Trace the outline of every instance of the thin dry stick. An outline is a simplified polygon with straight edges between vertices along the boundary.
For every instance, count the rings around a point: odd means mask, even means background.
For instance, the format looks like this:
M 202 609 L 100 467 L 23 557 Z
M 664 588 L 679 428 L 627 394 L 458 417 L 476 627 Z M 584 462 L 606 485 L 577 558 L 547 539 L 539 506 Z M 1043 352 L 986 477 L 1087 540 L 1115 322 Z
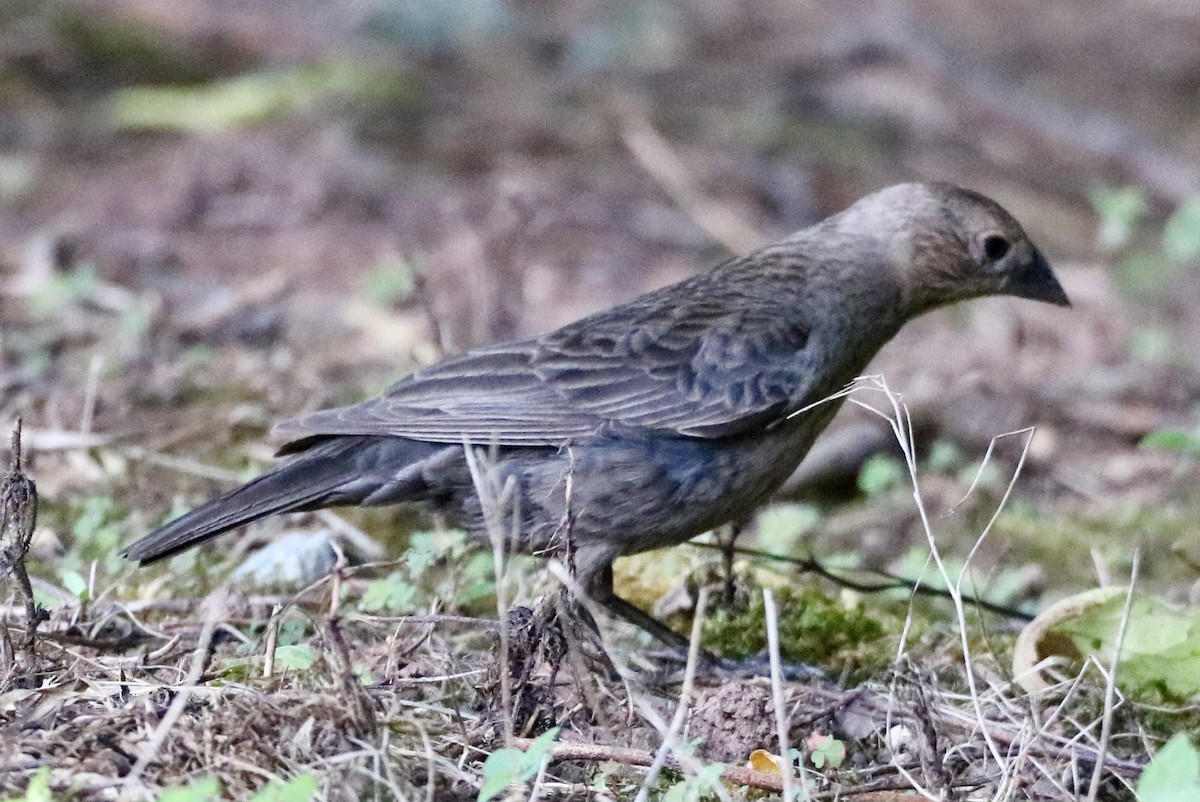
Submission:
M 781 772 L 783 788 L 783 799 L 787 802 L 792 802 L 795 798 L 792 788 L 793 772 L 789 753 L 788 720 L 784 698 L 779 644 L 778 613 L 773 594 L 769 588 L 763 588 L 764 610 L 767 631 L 773 705 L 775 714 L 779 753 L 783 764 Z M 801 776 L 800 789 L 800 799 L 809 800 L 806 784 Z
M 635 802 L 646 802 L 652 787 L 675 746 L 689 706 L 700 649 L 701 633 L 708 596 L 708 587 L 702 587 L 699 591 L 690 634 L 688 652 L 684 678 L 674 716 L 668 730 L 664 733 L 662 742 L 635 798 Z
M 997 504 L 994 512 L 975 542 L 964 563 L 964 570 L 956 583 L 956 589 L 961 597 L 961 585 L 967 575 L 966 566 L 969 566 L 984 541 L 990 533 L 1014 490 L 1018 478 L 1021 474 L 1031 446 L 1036 427 L 1032 426 L 1001 434 L 994 437 L 989 445 L 988 454 L 990 454 L 995 443 L 1003 438 L 1025 435 L 1021 453 L 1003 495 Z M 981 463 L 979 474 L 982 474 L 984 463 Z
M 532 785 L 528 802 L 536 802 L 539 798 L 541 790 L 545 783 L 545 775 L 550 763 L 550 754 L 545 754 L 542 759 Z
M 1130 580 L 1116 642 L 1108 673 L 1105 692 L 1104 708 L 1100 740 L 1097 746 L 1098 752 L 1095 766 L 1091 778 L 1088 796 L 1089 802 L 1095 802 L 1110 740 L 1116 687 L 1115 678 L 1119 661 L 1131 614 L 1131 609 L 1140 563 L 1140 549 L 1134 549 Z
M 268 620 L 264 653 L 263 678 L 270 678 L 273 673 L 282 608 L 281 604 L 275 604 Z
M 465 437 L 463 443 L 464 454 L 473 483 L 479 498 L 485 526 L 492 544 L 494 573 L 495 577 L 500 659 L 500 678 L 503 736 L 506 747 L 512 743 L 514 736 L 512 717 L 512 695 L 509 662 L 508 614 L 509 608 L 506 592 L 506 580 L 504 559 L 505 547 L 502 520 L 501 497 L 505 492 L 496 488 L 496 473 L 483 467 L 474 448 Z M 514 510 L 514 526 L 519 525 L 519 518 Z
M 871 411 L 889 421 L 901 449 L 913 489 L 913 499 L 935 564 L 950 593 L 959 627 L 966 679 L 974 708 L 980 722 L 980 732 L 998 768 L 1003 771 L 1005 764 L 1003 756 L 985 724 L 985 719 L 971 663 L 972 657 L 964 603 L 959 583 L 951 577 L 938 548 L 924 503 L 919 484 L 911 423 L 908 410 L 898 395 L 889 389 L 884 379 L 880 377 L 877 382 L 891 405 L 892 415 L 888 415 L 854 399 L 850 401 Z M 1011 485 L 1004 498 L 1011 492 Z
M 421 738 L 426 760 L 426 802 L 436 802 L 437 784 L 437 766 L 436 753 L 426 729 L 415 716 L 412 720 Z M 388 728 L 384 726 L 383 731 L 386 735 L 390 732 Z M 389 766 L 385 761 L 384 766 Z M 383 750 L 386 752 L 386 745 Z

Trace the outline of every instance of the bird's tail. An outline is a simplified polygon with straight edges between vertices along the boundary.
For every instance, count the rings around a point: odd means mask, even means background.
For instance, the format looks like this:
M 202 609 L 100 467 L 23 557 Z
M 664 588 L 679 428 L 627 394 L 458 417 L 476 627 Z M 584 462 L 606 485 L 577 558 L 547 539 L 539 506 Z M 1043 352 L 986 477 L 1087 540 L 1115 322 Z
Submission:
M 403 469 L 422 457 L 403 445 L 426 446 L 397 438 L 350 436 L 321 440 L 267 473 L 161 526 L 123 550 L 123 556 L 147 564 L 176 554 L 235 528 L 275 514 L 320 508 L 340 504 L 368 503 L 372 494 L 387 486 L 393 501 L 405 495 L 397 483 L 403 484 Z

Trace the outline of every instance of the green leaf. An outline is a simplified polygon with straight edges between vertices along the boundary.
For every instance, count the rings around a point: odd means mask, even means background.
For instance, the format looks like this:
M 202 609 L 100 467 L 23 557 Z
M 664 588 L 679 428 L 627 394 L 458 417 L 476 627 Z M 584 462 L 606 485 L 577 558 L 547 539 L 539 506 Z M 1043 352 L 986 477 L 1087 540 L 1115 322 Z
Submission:
M 1129 338 L 1127 348 L 1130 355 L 1136 359 L 1146 362 L 1161 364 L 1169 363 L 1173 357 L 1180 349 L 1173 332 L 1163 326 L 1142 325 L 1132 332 Z
M 49 783 L 50 769 L 49 765 L 42 765 L 31 778 L 25 792 L 24 802 L 52 802 L 53 798 Z
M 1171 260 L 1159 249 L 1138 247 L 1132 250 L 1124 256 L 1118 267 L 1118 276 L 1121 286 L 1127 291 L 1139 297 L 1155 298 L 1171 291 L 1182 275 L 1182 270 L 1179 264 Z
M 478 802 L 488 802 L 503 792 L 512 784 L 526 782 L 536 775 L 543 761 L 548 755 L 560 728 L 556 727 L 540 735 L 525 751 L 512 748 L 503 748 L 495 750 L 485 761 L 482 768 L 483 782 L 478 798 Z
M 672 785 L 662 797 L 663 802 L 697 802 L 718 784 L 725 768 L 724 764 L 718 763 L 706 764 L 693 776 Z
M 1184 733 L 1176 733 L 1157 753 L 1143 772 L 1137 784 L 1137 796 L 1140 802 L 1200 802 L 1200 754 Z
M 354 673 L 359 682 L 367 687 L 376 684 L 376 680 L 368 665 L 360 662 L 355 662 L 352 667 Z
M 1100 225 L 1097 234 L 1098 243 L 1104 249 L 1115 250 L 1123 247 L 1129 242 L 1149 208 L 1143 190 L 1132 186 L 1118 188 L 1101 186 L 1093 188 L 1089 194 L 1093 207 L 1100 218 Z
M 1200 429 L 1188 430 L 1173 428 L 1165 428 L 1151 432 L 1144 436 L 1139 447 L 1157 450 L 1200 456 Z
M 273 781 L 259 791 L 250 798 L 250 802 L 309 802 L 317 790 L 318 784 L 317 778 L 310 772 L 305 772 L 283 783 Z
M 1130 604 L 1129 617 L 1121 650 L 1117 680 L 1123 687 L 1147 691 L 1160 688 L 1178 697 L 1189 698 L 1200 694 L 1200 611 L 1176 608 L 1151 597 L 1135 595 Z M 1112 659 L 1125 607 L 1125 592 L 1119 588 L 1104 588 L 1077 595 L 1074 606 L 1063 608 L 1071 611 L 1053 624 L 1052 630 L 1068 637 L 1081 654 L 1095 656 L 1105 664 Z M 1057 605 L 1064 605 L 1071 600 L 1062 600 Z
M 221 789 L 220 784 L 216 777 L 204 777 L 192 781 L 186 787 L 165 789 L 159 797 L 157 802 L 207 802 L 219 798 Z
M 277 642 L 282 645 L 294 645 L 302 642 L 308 633 L 308 621 L 300 615 L 288 616 L 280 623 Z
M 437 531 L 421 531 L 412 533 L 409 538 L 410 549 L 425 551 L 440 555 L 444 555 L 450 559 L 456 559 L 464 553 L 469 541 L 466 531 L 459 529 L 448 529 Z
M 60 594 L 52 593 L 44 590 L 36 586 L 32 589 L 35 603 L 40 607 L 51 611 L 63 608 L 66 604 L 63 598 Z
M 865 494 L 869 496 L 877 495 L 890 489 L 895 486 L 907 475 L 907 471 L 899 460 L 891 456 L 882 454 L 876 454 L 868 459 L 860 471 L 858 478 L 858 487 Z
M 401 258 L 385 259 L 368 270 L 361 278 L 359 284 L 359 291 L 368 301 L 386 308 L 391 308 L 405 301 L 415 292 L 417 285 L 416 273 L 411 263 Z
M 386 577 L 372 581 L 364 592 L 359 605 L 362 610 L 369 612 L 402 614 L 416 612 L 414 601 L 418 589 L 400 572 L 393 572 Z
M 88 588 L 87 582 L 80 573 L 72 569 L 65 569 L 60 572 L 60 579 L 64 588 L 77 598 L 82 599 L 86 596 Z
M 95 267 L 91 265 L 83 265 L 66 273 L 55 273 L 40 285 L 29 299 L 29 311 L 32 316 L 39 319 L 45 319 L 60 312 L 67 307 L 91 296 L 100 283 Z
M 369 97 L 379 86 L 398 88 L 396 82 L 353 64 L 334 63 L 299 66 L 292 69 L 245 74 L 199 86 L 143 87 L 126 88 L 113 93 L 111 104 L 112 118 L 117 127 L 138 130 L 166 130 L 202 134 L 214 134 L 246 127 L 310 108 L 322 100 L 346 97 Z
M 420 547 L 413 545 L 405 553 L 407 569 L 410 577 L 414 580 L 419 579 L 429 567 L 435 563 L 439 554 L 431 549 Z
M 278 646 L 275 651 L 275 658 L 276 664 L 288 669 L 300 671 L 309 669 L 315 661 L 316 653 L 312 646 L 305 644 Z
M 1165 223 L 1163 234 L 1163 248 L 1168 258 L 1177 263 L 1191 263 L 1200 258 L 1200 195 L 1186 201 L 1179 206 Z
M 841 766 L 846 756 L 846 747 L 843 742 L 829 735 L 815 734 L 809 740 L 811 762 L 816 768 L 821 769 L 827 767 L 836 768 Z
M 927 460 L 929 470 L 936 473 L 949 474 L 962 462 L 962 455 L 958 446 L 952 441 L 937 438 L 933 444 Z

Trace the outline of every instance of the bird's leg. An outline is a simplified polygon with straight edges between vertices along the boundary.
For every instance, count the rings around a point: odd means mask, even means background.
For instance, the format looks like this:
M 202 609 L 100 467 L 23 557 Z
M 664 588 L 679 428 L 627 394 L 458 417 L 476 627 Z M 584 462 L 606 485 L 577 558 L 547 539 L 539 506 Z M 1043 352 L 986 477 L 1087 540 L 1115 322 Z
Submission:
M 731 523 L 727 531 L 718 536 L 719 545 L 722 551 L 723 593 L 723 601 L 726 606 L 730 606 L 734 603 L 736 590 L 734 574 L 735 544 L 746 523 L 746 520 L 738 520 Z
M 613 614 L 644 630 L 669 648 L 671 658 L 682 663 L 686 662 L 690 644 L 689 639 L 671 629 L 657 619 L 616 595 L 612 587 L 613 579 L 611 564 L 601 567 L 592 574 L 584 586 L 592 600 L 602 605 Z M 698 657 L 699 663 L 698 668 L 701 675 L 726 679 L 763 676 L 769 673 L 770 661 L 764 653 L 741 660 L 729 659 L 721 657 L 701 648 Z M 823 672 L 811 666 L 788 662 L 782 664 L 782 673 L 786 679 L 813 678 L 823 676 Z
M 665 645 L 682 655 L 686 655 L 689 647 L 689 640 L 650 615 L 616 595 L 613 589 L 613 576 L 611 563 L 599 569 L 585 586 L 589 597 L 594 601 L 603 606 L 610 612 L 645 631 Z

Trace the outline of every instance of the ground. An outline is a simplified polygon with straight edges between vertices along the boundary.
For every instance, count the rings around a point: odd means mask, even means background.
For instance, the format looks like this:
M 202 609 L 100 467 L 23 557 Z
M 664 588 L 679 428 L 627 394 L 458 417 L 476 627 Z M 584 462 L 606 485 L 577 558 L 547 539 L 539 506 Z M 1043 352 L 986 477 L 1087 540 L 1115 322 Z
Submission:
M 879 576 L 918 577 L 929 553 L 927 534 L 888 421 L 849 406 L 785 492 L 738 541 L 759 554 L 685 546 L 618 564 L 621 592 L 686 629 L 701 589 L 709 600 L 704 642 L 729 653 L 754 653 L 767 641 L 761 587 L 774 589 L 785 653 L 823 668 L 824 679 L 782 682 L 790 744 L 804 748 L 815 793 L 847 788 L 899 798 L 916 786 L 990 798 L 1076 798 L 1103 753 L 1102 791 L 1118 796 L 1181 719 L 1128 702 L 1106 707 L 1096 662 L 1081 683 L 1033 693 L 1011 683 L 1014 634 L 1030 614 L 1098 584 L 1125 585 L 1136 562 L 1138 590 L 1171 603 L 1195 602 L 1200 555 L 1197 402 L 1200 397 L 1200 246 L 1195 245 L 1200 14 L 1175 4 L 1059 3 L 1053 14 L 1011 1 L 976 9 L 936 0 L 817 8 L 787 3 L 443 3 L 288 4 L 61 0 L 0 8 L 0 422 L 23 421 L 24 468 L 41 501 L 27 563 L 34 590 L 51 615 L 25 643 L 26 608 L 16 583 L 5 602 L 10 642 L 0 660 L 0 794 L 19 794 L 42 765 L 56 794 L 157 797 L 159 790 L 213 775 L 226 796 L 246 796 L 272 777 L 314 777 L 322 797 L 476 798 L 485 754 L 561 726 L 543 795 L 632 797 L 664 739 L 682 741 L 652 793 L 702 793 L 711 764 L 743 765 L 752 751 L 780 752 L 772 684 L 754 679 L 662 684 L 637 635 L 603 620 L 604 646 L 575 625 L 541 563 L 514 559 L 497 586 L 491 553 L 411 511 L 378 510 L 268 522 L 158 568 L 134 570 L 115 551 L 162 520 L 269 463 L 270 422 L 365 397 L 442 353 L 554 327 L 789 233 L 894 180 L 951 180 L 993 195 L 1023 221 L 1063 279 L 1071 310 L 997 298 L 930 315 L 909 326 L 871 366 L 910 409 L 922 503 L 952 572 L 969 557 L 980 592 L 1005 610 L 984 615 Z M 813 767 L 821 736 L 849 745 L 841 765 Z M 725 778 L 734 797 L 781 780 L 761 772 Z M 285 553 L 298 555 L 289 583 L 255 584 Z M 287 535 L 286 546 L 246 560 L 256 547 Z M 890 413 L 890 401 L 877 392 L 859 397 Z

